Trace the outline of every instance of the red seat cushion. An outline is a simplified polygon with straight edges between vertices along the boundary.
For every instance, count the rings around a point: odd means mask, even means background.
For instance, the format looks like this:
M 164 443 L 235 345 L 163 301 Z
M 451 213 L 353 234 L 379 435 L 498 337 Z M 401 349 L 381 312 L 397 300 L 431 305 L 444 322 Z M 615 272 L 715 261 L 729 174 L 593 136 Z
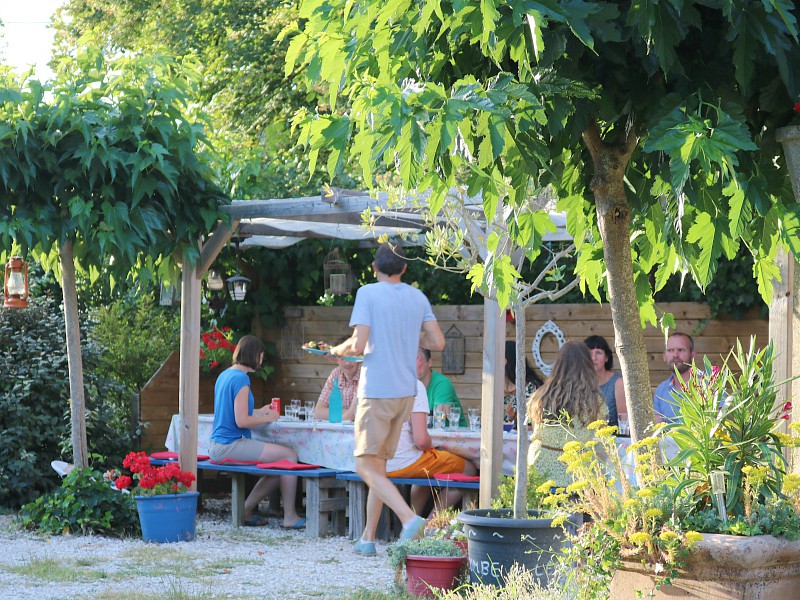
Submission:
M 438 480 L 454 481 L 459 482 L 480 482 L 480 476 L 469 476 L 462 473 L 449 473 L 447 474 L 434 474 L 434 478 Z
M 258 463 L 257 467 L 265 469 L 301 470 L 308 470 L 322 468 L 320 465 L 304 464 L 292 462 L 286 459 L 268 463 Z
M 225 459 L 221 461 L 217 461 L 211 460 L 209 461 L 213 464 L 220 465 L 232 465 L 253 466 L 257 465 L 259 461 L 243 461 L 231 459 Z

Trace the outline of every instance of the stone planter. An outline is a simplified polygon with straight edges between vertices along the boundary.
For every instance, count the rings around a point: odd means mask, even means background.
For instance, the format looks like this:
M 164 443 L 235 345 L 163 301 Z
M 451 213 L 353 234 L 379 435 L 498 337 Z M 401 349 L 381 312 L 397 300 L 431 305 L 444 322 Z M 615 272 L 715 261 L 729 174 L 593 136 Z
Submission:
M 796 199 L 800 203 L 800 126 L 788 126 L 776 129 L 776 140 L 782 144 L 787 165 L 791 178 L 793 191 Z
M 704 538 L 687 558 L 685 567 L 671 585 L 655 590 L 655 583 L 651 573 L 645 571 L 640 562 L 623 561 L 623 565 L 613 576 L 609 597 L 615 600 L 633 600 L 643 597 L 665 600 L 678 598 L 704 600 L 795 600 L 800 597 L 800 541 L 791 541 L 771 536 L 746 537 L 716 534 L 703 534 Z

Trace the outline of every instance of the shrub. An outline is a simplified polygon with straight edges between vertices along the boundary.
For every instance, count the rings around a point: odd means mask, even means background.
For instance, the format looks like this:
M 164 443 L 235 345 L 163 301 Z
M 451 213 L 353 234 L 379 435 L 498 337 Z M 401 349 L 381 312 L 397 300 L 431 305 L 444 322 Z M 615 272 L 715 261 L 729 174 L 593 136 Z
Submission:
M 140 532 L 139 520 L 133 495 L 114 490 L 100 472 L 89 469 L 75 468 L 65 477 L 60 488 L 22 507 L 20 514 L 21 526 L 53 534 L 76 533 L 84 534 L 95 533 L 117 536 L 135 535 Z
M 54 488 L 58 480 L 48 463 L 61 455 L 69 456 L 70 431 L 68 362 L 66 352 L 63 314 L 55 301 L 47 298 L 32 299 L 29 309 L 0 311 L 0 368 L 3 376 L 0 380 L 0 506 L 15 508 Z M 122 389 L 97 369 L 98 346 L 84 343 L 83 349 L 85 394 L 87 409 L 87 434 L 90 452 L 95 456 L 101 455 L 120 462 L 131 442 L 127 434 L 114 429 L 113 404 L 109 400 L 120 396 Z

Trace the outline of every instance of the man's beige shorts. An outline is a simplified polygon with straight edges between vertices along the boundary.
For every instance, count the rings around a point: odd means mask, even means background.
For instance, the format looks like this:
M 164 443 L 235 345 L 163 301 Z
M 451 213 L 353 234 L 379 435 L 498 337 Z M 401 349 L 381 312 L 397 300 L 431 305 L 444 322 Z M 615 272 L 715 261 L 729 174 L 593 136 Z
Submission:
M 403 424 L 407 421 L 410 416 L 414 402 L 414 396 L 400 398 L 359 398 L 357 407 L 355 423 L 355 456 L 374 456 L 387 460 L 393 457 L 397 446 Z

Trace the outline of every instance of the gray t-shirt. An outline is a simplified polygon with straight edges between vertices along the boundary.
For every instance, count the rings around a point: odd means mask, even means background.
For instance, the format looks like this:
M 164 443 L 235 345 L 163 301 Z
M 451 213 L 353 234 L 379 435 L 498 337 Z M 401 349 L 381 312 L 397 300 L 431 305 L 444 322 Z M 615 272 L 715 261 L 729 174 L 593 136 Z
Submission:
M 421 291 L 405 283 L 378 282 L 363 286 L 357 291 L 355 303 L 350 321 L 350 326 L 365 325 L 370 327 L 358 391 L 358 396 L 368 398 L 390 398 L 415 396 L 417 379 L 416 364 L 422 322 L 436 320 L 428 300 Z

